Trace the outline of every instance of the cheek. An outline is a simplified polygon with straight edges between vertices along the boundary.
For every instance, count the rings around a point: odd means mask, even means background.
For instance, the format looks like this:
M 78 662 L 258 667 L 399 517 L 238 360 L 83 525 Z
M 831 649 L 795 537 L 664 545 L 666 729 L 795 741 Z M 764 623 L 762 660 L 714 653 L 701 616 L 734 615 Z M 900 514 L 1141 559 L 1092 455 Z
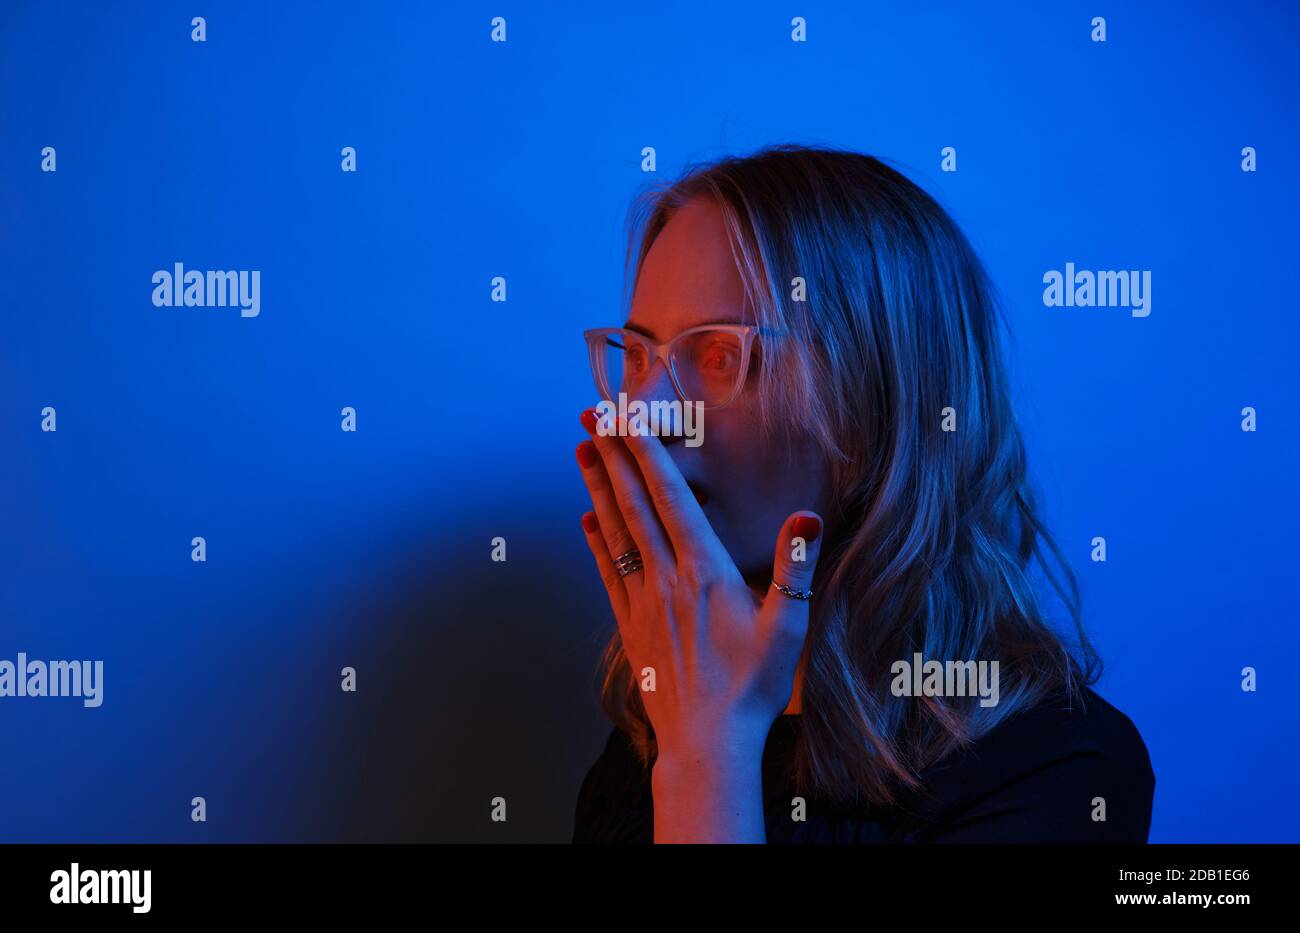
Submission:
M 811 439 L 791 447 L 778 440 L 766 445 L 753 404 L 736 404 L 716 414 L 712 422 L 705 421 L 702 460 L 716 486 L 732 499 L 759 497 L 771 503 L 773 509 L 787 508 L 781 518 L 798 509 L 818 509 L 824 481 L 824 460 Z M 747 503 L 750 509 L 762 509 L 763 501 Z
M 746 572 L 770 566 L 775 552 L 776 537 L 784 520 L 793 512 L 803 509 L 821 510 L 824 485 L 818 473 L 815 458 L 801 457 L 791 462 L 783 453 L 764 451 L 758 431 L 734 430 L 737 426 L 729 422 L 706 435 L 707 465 L 710 483 L 714 495 L 707 512 L 717 534 L 740 569 Z

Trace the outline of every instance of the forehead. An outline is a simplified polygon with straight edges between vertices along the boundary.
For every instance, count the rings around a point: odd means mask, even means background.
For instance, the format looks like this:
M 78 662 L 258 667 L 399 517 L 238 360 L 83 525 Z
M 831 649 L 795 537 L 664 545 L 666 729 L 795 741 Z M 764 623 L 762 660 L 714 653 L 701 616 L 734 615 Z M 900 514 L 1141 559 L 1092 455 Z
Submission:
M 687 202 L 671 218 L 650 247 L 637 281 L 628 326 L 664 340 L 687 328 L 709 323 L 748 323 L 744 287 L 732 253 L 722 213 L 713 198 L 697 197 Z

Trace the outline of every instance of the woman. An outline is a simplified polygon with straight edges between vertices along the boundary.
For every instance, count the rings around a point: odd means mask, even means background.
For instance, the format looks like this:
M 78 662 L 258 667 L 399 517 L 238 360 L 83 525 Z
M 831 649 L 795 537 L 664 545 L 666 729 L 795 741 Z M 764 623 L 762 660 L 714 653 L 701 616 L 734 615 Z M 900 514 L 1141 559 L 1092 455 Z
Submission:
M 602 410 L 581 415 L 589 436 L 576 453 L 594 507 L 581 520 L 618 625 L 606 653 L 602 704 L 616 727 L 579 792 L 574 841 L 674 842 L 967 841 L 1146 842 L 1154 782 L 1144 743 L 1130 721 L 1089 689 L 1099 665 L 1080 625 L 1077 585 L 1036 509 L 1000 352 L 994 291 L 971 247 L 946 213 L 918 187 L 874 158 L 847 152 L 784 146 L 702 167 L 650 195 L 632 216 L 632 309 L 626 326 L 587 332 L 600 395 L 699 415 L 699 443 L 688 445 L 672 423 L 657 437 Z M 1052 626 L 1038 580 L 1046 580 L 1071 619 L 1064 635 Z

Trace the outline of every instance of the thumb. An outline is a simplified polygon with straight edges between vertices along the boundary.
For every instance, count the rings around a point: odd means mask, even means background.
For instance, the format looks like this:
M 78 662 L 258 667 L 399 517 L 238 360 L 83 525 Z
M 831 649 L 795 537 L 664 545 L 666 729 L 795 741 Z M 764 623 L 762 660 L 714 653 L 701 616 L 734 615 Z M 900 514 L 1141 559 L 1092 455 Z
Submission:
M 813 511 L 800 511 L 789 516 L 778 533 L 773 575 L 773 584 L 765 599 L 765 606 L 772 606 L 779 611 L 802 610 L 807 608 L 807 601 L 781 591 L 777 585 L 783 585 L 796 593 L 803 594 L 810 592 L 819 554 L 823 527 L 822 519 Z

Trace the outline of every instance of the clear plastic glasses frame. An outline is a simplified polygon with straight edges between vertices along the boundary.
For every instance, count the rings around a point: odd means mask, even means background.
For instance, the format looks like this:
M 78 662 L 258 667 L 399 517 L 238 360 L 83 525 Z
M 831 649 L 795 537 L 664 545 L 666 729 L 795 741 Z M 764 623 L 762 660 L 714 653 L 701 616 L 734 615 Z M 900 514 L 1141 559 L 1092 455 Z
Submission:
M 603 398 L 613 402 L 617 401 L 617 391 L 623 388 L 610 386 L 607 362 L 607 348 L 612 347 L 625 347 L 635 344 L 647 349 L 649 363 L 647 370 L 652 369 L 656 361 L 663 362 L 674 389 L 680 399 L 685 402 L 702 402 L 703 400 L 689 398 L 679 372 L 677 351 L 686 344 L 688 339 L 704 332 L 723 332 L 737 337 L 740 342 L 740 354 L 735 382 L 723 400 L 702 405 L 705 410 L 717 410 L 733 402 L 746 382 L 754 341 L 757 336 L 767 334 L 767 330 L 754 325 L 706 324 L 684 330 L 669 340 L 658 342 L 640 333 L 624 328 L 600 328 L 584 330 L 583 334 L 587 342 L 591 366 L 596 387 Z

